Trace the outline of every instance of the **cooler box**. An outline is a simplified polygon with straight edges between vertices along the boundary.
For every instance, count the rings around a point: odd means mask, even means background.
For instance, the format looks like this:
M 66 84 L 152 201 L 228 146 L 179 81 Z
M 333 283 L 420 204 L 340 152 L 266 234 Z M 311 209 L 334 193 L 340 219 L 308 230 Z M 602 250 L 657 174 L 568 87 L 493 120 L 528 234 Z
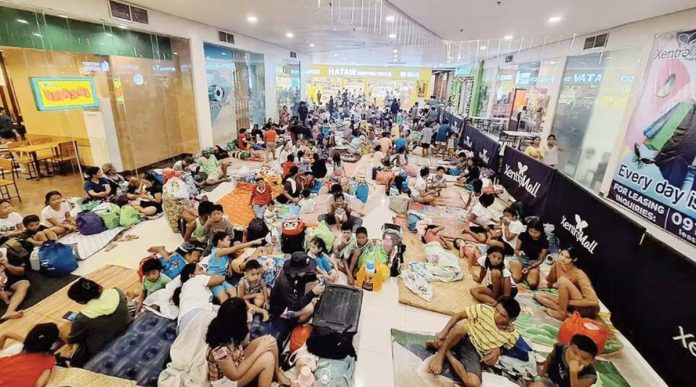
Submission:
M 339 332 L 345 332 L 351 334 L 357 333 L 362 301 L 362 290 L 349 286 L 330 284 L 326 288 L 317 305 L 314 316 L 311 324 L 316 327 L 327 327 Z

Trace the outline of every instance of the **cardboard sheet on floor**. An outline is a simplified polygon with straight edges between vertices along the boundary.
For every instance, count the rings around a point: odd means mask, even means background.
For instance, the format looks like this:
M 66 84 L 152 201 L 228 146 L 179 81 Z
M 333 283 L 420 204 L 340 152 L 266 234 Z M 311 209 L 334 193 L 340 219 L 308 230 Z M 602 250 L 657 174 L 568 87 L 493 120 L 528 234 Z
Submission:
M 452 315 L 471 305 L 476 303 L 470 293 L 470 289 L 479 285 L 474 282 L 468 270 L 468 264 L 464 259 L 459 260 L 461 266 L 464 279 L 460 281 L 450 282 L 446 283 L 442 282 L 431 282 L 433 289 L 433 297 L 430 301 L 426 301 L 411 291 L 404 285 L 402 281 L 399 281 L 399 302 L 407 305 L 448 315 Z M 407 266 L 409 262 L 420 261 L 425 262 L 422 243 L 416 235 L 407 231 L 404 231 L 403 243 L 407 245 L 404 259 Z
M 79 368 L 73 368 L 55 367 L 52 371 L 48 382 L 45 386 L 50 387 L 79 386 L 98 386 L 121 387 L 127 387 L 136 386 L 136 382 L 105 375 Z
M 62 317 L 68 312 L 77 312 L 84 307 L 68 298 L 67 293 L 70 284 L 68 284 L 40 302 L 25 311 L 26 316 L 18 319 L 8 321 L 0 325 L 0 334 L 4 332 L 11 332 L 23 336 L 37 323 L 46 322 L 52 322 L 60 324 L 66 321 Z M 96 282 L 106 289 L 113 288 L 118 288 L 125 292 L 132 291 L 139 291 L 141 287 L 141 283 L 136 270 L 114 265 L 107 265 L 94 272 L 85 277 Z

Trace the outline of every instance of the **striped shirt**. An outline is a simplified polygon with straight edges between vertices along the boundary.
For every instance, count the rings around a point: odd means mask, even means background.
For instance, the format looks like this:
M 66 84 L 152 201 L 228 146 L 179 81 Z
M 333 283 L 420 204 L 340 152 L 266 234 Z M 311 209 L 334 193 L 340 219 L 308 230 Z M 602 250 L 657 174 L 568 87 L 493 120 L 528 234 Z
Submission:
M 466 308 L 468 334 L 471 342 L 480 354 L 483 355 L 493 349 L 503 347 L 509 349 L 514 346 L 520 334 L 515 330 L 510 332 L 502 331 L 497 327 L 494 319 L 496 308 L 483 304 L 478 304 Z

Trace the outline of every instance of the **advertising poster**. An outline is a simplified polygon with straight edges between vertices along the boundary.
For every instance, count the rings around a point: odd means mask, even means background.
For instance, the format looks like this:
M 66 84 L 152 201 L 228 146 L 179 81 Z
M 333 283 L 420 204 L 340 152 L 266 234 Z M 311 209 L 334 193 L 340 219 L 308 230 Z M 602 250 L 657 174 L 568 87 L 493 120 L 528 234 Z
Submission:
M 91 108 L 98 107 L 99 103 L 96 96 L 96 90 L 93 78 L 83 77 L 36 77 L 30 79 L 36 104 L 37 110 L 44 111 L 76 109 Z
M 611 199 L 684 240 L 696 245 L 696 192 L 694 188 L 696 179 L 696 80 L 696 30 L 662 34 L 657 36 L 650 56 L 642 91 L 629 125 L 624 143 L 623 155 L 614 176 L 609 195 Z
M 233 94 L 235 63 L 233 59 L 231 50 L 226 48 L 208 44 L 204 44 L 204 49 L 209 101 L 214 144 L 226 144 L 230 139 L 235 137 L 234 129 L 235 115 L 235 107 L 233 103 Z

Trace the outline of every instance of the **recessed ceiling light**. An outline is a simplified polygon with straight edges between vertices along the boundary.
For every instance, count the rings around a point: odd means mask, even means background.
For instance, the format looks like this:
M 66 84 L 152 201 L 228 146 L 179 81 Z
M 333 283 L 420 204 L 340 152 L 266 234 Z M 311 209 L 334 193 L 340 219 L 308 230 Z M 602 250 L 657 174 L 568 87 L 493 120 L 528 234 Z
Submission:
M 119 25 L 118 24 L 118 28 L 122 29 L 126 29 L 129 28 L 125 25 L 121 25 L 123 24 Z
M 393 34 L 389 34 L 388 36 L 390 39 L 394 39 L 396 38 L 396 34 L 392 33 Z
M 333 54 L 334 57 L 338 57 L 338 54 Z
M 394 49 L 393 52 L 393 53 L 397 53 L 400 51 L 398 49 Z
M 171 54 L 175 55 L 178 55 L 178 52 L 174 52 Z
M 258 18 L 257 17 L 253 15 L 250 15 L 246 17 L 248 22 L 253 24 L 258 22 Z
M 549 23 L 557 23 L 561 21 L 562 19 L 562 17 L 560 16 L 552 16 L 554 17 L 550 17 L 548 20 Z
M 391 15 L 389 16 L 388 16 L 384 19 L 388 22 L 394 22 L 395 20 L 395 16 Z
M 511 40 L 513 39 L 513 35 L 506 35 L 505 37 L 504 35 L 504 40 Z
M 37 37 L 41 37 L 43 36 L 39 33 L 35 33 L 37 32 L 31 34 L 34 36 Z
M 480 50 L 486 50 L 487 48 L 487 46 L 482 46 L 481 45 Z
M 294 36 L 295 35 L 291 32 L 288 32 L 284 35 L 288 38 L 293 38 Z
M 68 18 L 68 16 L 66 15 L 60 14 L 55 16 L 58 16 L 56 17 L 64 18 Z
M 309 46 L 310 47 L 315 47 L 315 44 L 314 43 L 310 43 Z
M 29 22 L 27 20 L 23 19 L 16 19 L 17 22 L 23 24 L 29 24 Z

